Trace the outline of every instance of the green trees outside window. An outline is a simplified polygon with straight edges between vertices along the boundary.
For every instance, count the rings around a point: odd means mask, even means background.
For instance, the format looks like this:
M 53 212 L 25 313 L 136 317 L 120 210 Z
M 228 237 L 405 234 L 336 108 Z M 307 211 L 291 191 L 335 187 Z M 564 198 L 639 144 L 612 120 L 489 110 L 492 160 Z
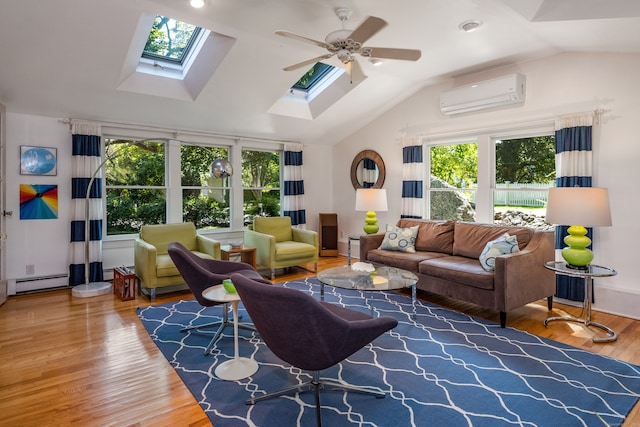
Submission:
M 108 160 L 105 166 L 107 235 L 137 233 L 143 224 L 157 224 L 166 222 L 165 144 L 161 141 L 137 141 L 114 139 L 105 139 L 105 155 Z
M 494 221 L 509 224 L 515 224 L 526 223 L 535 228 L 548 229 L 549 225 L 545 222 L 548 188 L 555 186 L 555 138 L 551 135 L 520 138 L 495 140 L 495 185 L 493 196 Z
M 231 161 L 232 147 L 172 142 L 165 140 L 138 140 L 106 137 L 105 142 L 105 153 L 107 160 L 104 171 L 106 187 L 106 223 L 107 235 L 136 234 L 144 224 L 160 224 L 168 222 L 168 211 L 173 213 L 172 221 L 176 221 L 176 204 L 181 203 L 181 221 L 192 221 L 198 229 L 230 228 L 233 216 L 233 193 L 232 182 L 242 183 L 242 193 L 243 212 L 243 225 L 251 223 L 255 215 L 266 216 L 280 216 L 280 151 L 239 150 L 235 153 L 242 156 L 242 165 L 231 177 L 217 178 L 211 174 L 211 164 L 218 159 Z M 175 186 L 176 178 L 169 180 L 169 176 L 176 177 L 180 175 L 180 187 Z M 170 187 L 170 182 L 174 183 L 174 187 Z
M 211 164 L 217 159 L 229 159 L 228 148 L 198 146 L 194 145 L 181 145 L 181 173 L 183 221 L 193 221 L 197 229 L 216 228 L 223 228 L 230 227 L 230 198 L 231 188 L 230 178 L 215 178 L 211 173 Z
M 478 147 L 476 142 L 469 143 L 431 146 L 430 151 L 430 162 L 431 166 L 429 188 L 429 204 L 430 219 L 439 220 L 454 219 L 468 221 L 474 221 L 474 211 L 473 202 L 478 180 Z
M 244 208 L 244 225 L 252 224 L 254 216 L 276 216 L 280 215 L 280 153 L 272 151 L 242 150 L 242 177 Z

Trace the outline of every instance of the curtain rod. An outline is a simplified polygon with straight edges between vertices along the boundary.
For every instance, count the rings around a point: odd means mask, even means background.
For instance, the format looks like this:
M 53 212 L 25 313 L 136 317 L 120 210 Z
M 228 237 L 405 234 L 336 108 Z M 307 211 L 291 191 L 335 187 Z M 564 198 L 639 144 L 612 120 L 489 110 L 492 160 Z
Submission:
M 71 127 L 74 122 L 78 122 L 95 123 L 104 126 L 118 127 L 125 129 L 157 131 L 171 133 L 178 139 L 178 135 L 213 137 L 238 141 L 245 141 L 264 142 L 285 144 L 290 143 L 301 144 L 297 141 L 285 140 L 280 140 L 265 138 L 258 138 L 235 135 L 222 134 L 193 131 L 171 129 L 150 125 L 140 125 L 124 123 L 75 119 L 68 118 L 59 120 L 60 123 L 67 124 Z

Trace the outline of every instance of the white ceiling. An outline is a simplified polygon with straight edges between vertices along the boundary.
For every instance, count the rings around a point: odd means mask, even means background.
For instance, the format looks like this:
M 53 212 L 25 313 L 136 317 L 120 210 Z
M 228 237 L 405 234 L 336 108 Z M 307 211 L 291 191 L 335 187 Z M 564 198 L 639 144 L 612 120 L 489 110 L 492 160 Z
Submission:
M 170 129 L 199 131 L 261 139 L 298 141 L 310 144 L 335 144 L 383 112 L 425 86 L 468 73 L 567 51 L 609 52 L 640 52 L 640 1 L 634 0 L 381 0 L 208 0 L 205 8 L 198 10 L 190 8 L 187 0 L 0 0 L 0 100 L 11 112 L 157 126 Z M 164 14 L 238 39 L 195 101 L 186 101 L 119 90 L 124 64 L 142 12 Z M 314 120 L 292 118 L 266 113 L 276 100 L 298 79 L 304 70 L 285 72 L 281 68 L 326 53 L 319 47 L 274 35 L 275 30 L 286 30 L 321 41 L 326 34 L 342 27 L 333 10 L 339 7 L 348 7 L 354 12 L 347 28 L 354 28 L 369 15 L 381 17 L 390 24 L 367 42 L 369 46 L 421 49 L 422 57 L 418 62 L 386 61 L 376 68 L 363 59 L 359 62 L 368 78 Z M 471 18 L 481 20 L 485 25 L 474 32 L 465 33 L 457 28 L 460 23 Z

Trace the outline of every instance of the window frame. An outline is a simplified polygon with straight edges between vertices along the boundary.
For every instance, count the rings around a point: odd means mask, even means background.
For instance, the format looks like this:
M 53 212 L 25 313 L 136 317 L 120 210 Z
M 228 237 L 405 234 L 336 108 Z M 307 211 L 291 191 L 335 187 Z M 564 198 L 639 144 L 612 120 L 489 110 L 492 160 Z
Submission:
M 476 216 L 475 221 L 479 223 L 494 223 L 494 194 L 496 190 L 495 173 L 495 140 L 523 138 L 537 136 L 554 135 L 555 129 L 555 123 L 551 120 L 539 121 L 541 122 L 519 123 L 476 130 L 469 130 L 457 132 L 450 132 L 439 134 L 424 135 L 422 139 L 423 149 L 425 153 L 424 162 L 425 166 L 424 197 L 425 218 L 430 218 L 430 173 L 431 169 L 429 151 L 431 146 L 457 143 L 474 142 L 478 143 L 478 182 L 476 190 L 475 207 Z
M 249 147 L 242 147 L 241 154 L 242 160 L 244 151 L 261 152 L 272 153 L 278 155 L 278 160 L 279 174 L 278 187 L 267 187 L 263 186 L 259 187 L 245 187 L 243 182 L 240 182 L 241 186 L 242 202 L 242 206 L 243 226 L 247 222 L 246 217 L 251 214 L 246 213 L 245 191 L 251 191 L 255 190 L 264 192 L 265 190 L 272 191 L 278 191 L 278 210 L 280 215 L 282 215 L 283 209 L 282 210 L 283 198 L 283 185 L 284 181 L 283 170 L 283 164 L 284 148 L 280 149 L 259 148 Z
M 189 25 L 193 25 L 195 28 L 188 42 L 180 59 L 176 59 L 143 51 L 140 55 L 138 62 L 137 71 L 141 72 L 179 80 L 183 80 L 197 57 L 211 31 L 170 17 L 169 19 Z M 164 16 L 156 14 L 145 40 L 145 44 L 149 37 L 153 28 L 157 16 Z
M 183 132 L 159 128 L 132 126 L 121 124 L 102 125 L 102 140 L 113 139 L 136 141 L 152 140 L 156 141 L 161 140 L 166 141 L 165 152 L 165 183 L 167 187 L 166 194 L 166 223 L 182 222 L 182 202 L 181 167 L 180 148 L 181 144 L 209 146 L 227 148 L 234 172 L 231 178 L 230 211 L 230 228 L 201 229 L 197 231 L 202 234 L 235 237 L 233 233 L 242 232 L 245 228 L 243 220 L 242 151 L 246 150 L 277 152 L 280 160 L 279 166 L 280 214 L 282 214 L 283 189 L 283 157 L 285 142 L 242 139 L 238 137 L 210 134 Z M 114 242 L 130 240 L 135 237 L 136 233 L 111 235 L 107 235 L 106 184 L 103 193 L 103 242 Z M 105 172 L 104 167 L 100 176 L 104 177 Z M 104 159 L 104 150 L 101 157 Z
M 199 190 L 200 193 L 214 191 L 224 191 L 227 195 L 229 212 L 227 218 L 229 225 L 228 227 L 206 227 L 198 228 L 198 224 L 196 224 L 196 229 L 209 231 L 218 230 L 225 230 L 230 229 L 233 218 L 232 207 L 233 209 L 233 175 L 225 179 L 225 185 L 219 186 L 206 185 L 202 184 L 198 186 L 186 185 L 182 182 L 183 173 L 182 162 L 182 148 L 187 146 L 192 147 L 226 150 L 226 155 L 225 159 L 231 161 L 231 148 L 225 145 L 217 145 L 197 143 L 183 141 L 179 143 L 180 157 L 179 163 L 180 173 L 180 196 L 181 216 L 183 221 L 185 220 L 184 215 L 185 214 L 184 205 L 185 200 L 184 196 L 185 190 Z M 208 166 L 209 173 L 211 170 L 211 163 Z
M 425 189 L 424 195 L 426 195 L 425 204 L 425 218 L 431 218 L 431 201 L 432 193 L 440 193 L 449 192 L 458 193 L 469 192 L 473 194 L 469 201 L 477 200 L 477 187 L 461 188 L 443 188 L 431 187 L 431 147 L 437 147 L 470 144 L 476 144 L 479 151 L 479 143 L 472 138 L 468 139 L 456 139 L 447 141 L 447 140 L 434 144 L 427 144 L 424 148 L 424 152 L 427 153 L 425 157 L 426 170 Z M 477 162 L 476 166 L 479 168 L 480 161 L 478 152 Z M 478 175 L 475 180 L 479 181 Z
M 120 237 L 136 235 L 136 233 L 108 234 L 108 228 L 107 195 L 110 189 L 150 190 L 160 190 L 164 191 L 165 199 L 165 221 L 169 222 L 169 212 L 168 208 L 169 204 L 169 176 L 168 163 L 169 151 L 168 140 L 164 138 L 139 138 L 103 135 L 102 159 L 106 159 L 106 140 L 126 140 L 130 142 L 145 142 L 162 143 L 164 146 L 164 160 L 163 185 L 148 185 L 150 186 L 136 184 L 126 185 L 108 185 L 106 179 L 107 171 L 110 162 L 108 160 L 104 163 L 104 167 L 101 174 L 103 181 L 104 188 L 103 195 L 103 235 L 105 238 L 116 239 Z M 116 151 L 112 158 L 115 159 L 121 154 Z

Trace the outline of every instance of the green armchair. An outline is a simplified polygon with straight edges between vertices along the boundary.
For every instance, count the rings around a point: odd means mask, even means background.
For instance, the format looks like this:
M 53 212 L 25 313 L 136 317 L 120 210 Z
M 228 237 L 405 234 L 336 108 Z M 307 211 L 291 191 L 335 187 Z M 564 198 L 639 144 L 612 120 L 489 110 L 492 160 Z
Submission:
M 244 239 L 245 244 L 256 248 L 256 263 L 271 270 L 271 280 L 275 280 L 275 269 L 302 265 L 313 262 L 314 266 L 313 272 L 317 272 L 318 250 L 318 232 L 293 228 L 291 224 L 291 218 L 287 216 L 281 217 L 255 217 L 252 229 L 245 230 Z
M 208 259 L 220 259 L 220 242 L 197 234 L 195 226 L 191 221 L 185 223 L 150 225 L 141 226 L 139 237 L 134 240 L 134 258 L 135 272 L 140 280 L 140 289 L 148 294 L 150 300 L 155 300 L 157 288 L 162 287 L 186 284 L 169 255 L 167 248 L 170 242 L 178 242 L 200 257 Z

